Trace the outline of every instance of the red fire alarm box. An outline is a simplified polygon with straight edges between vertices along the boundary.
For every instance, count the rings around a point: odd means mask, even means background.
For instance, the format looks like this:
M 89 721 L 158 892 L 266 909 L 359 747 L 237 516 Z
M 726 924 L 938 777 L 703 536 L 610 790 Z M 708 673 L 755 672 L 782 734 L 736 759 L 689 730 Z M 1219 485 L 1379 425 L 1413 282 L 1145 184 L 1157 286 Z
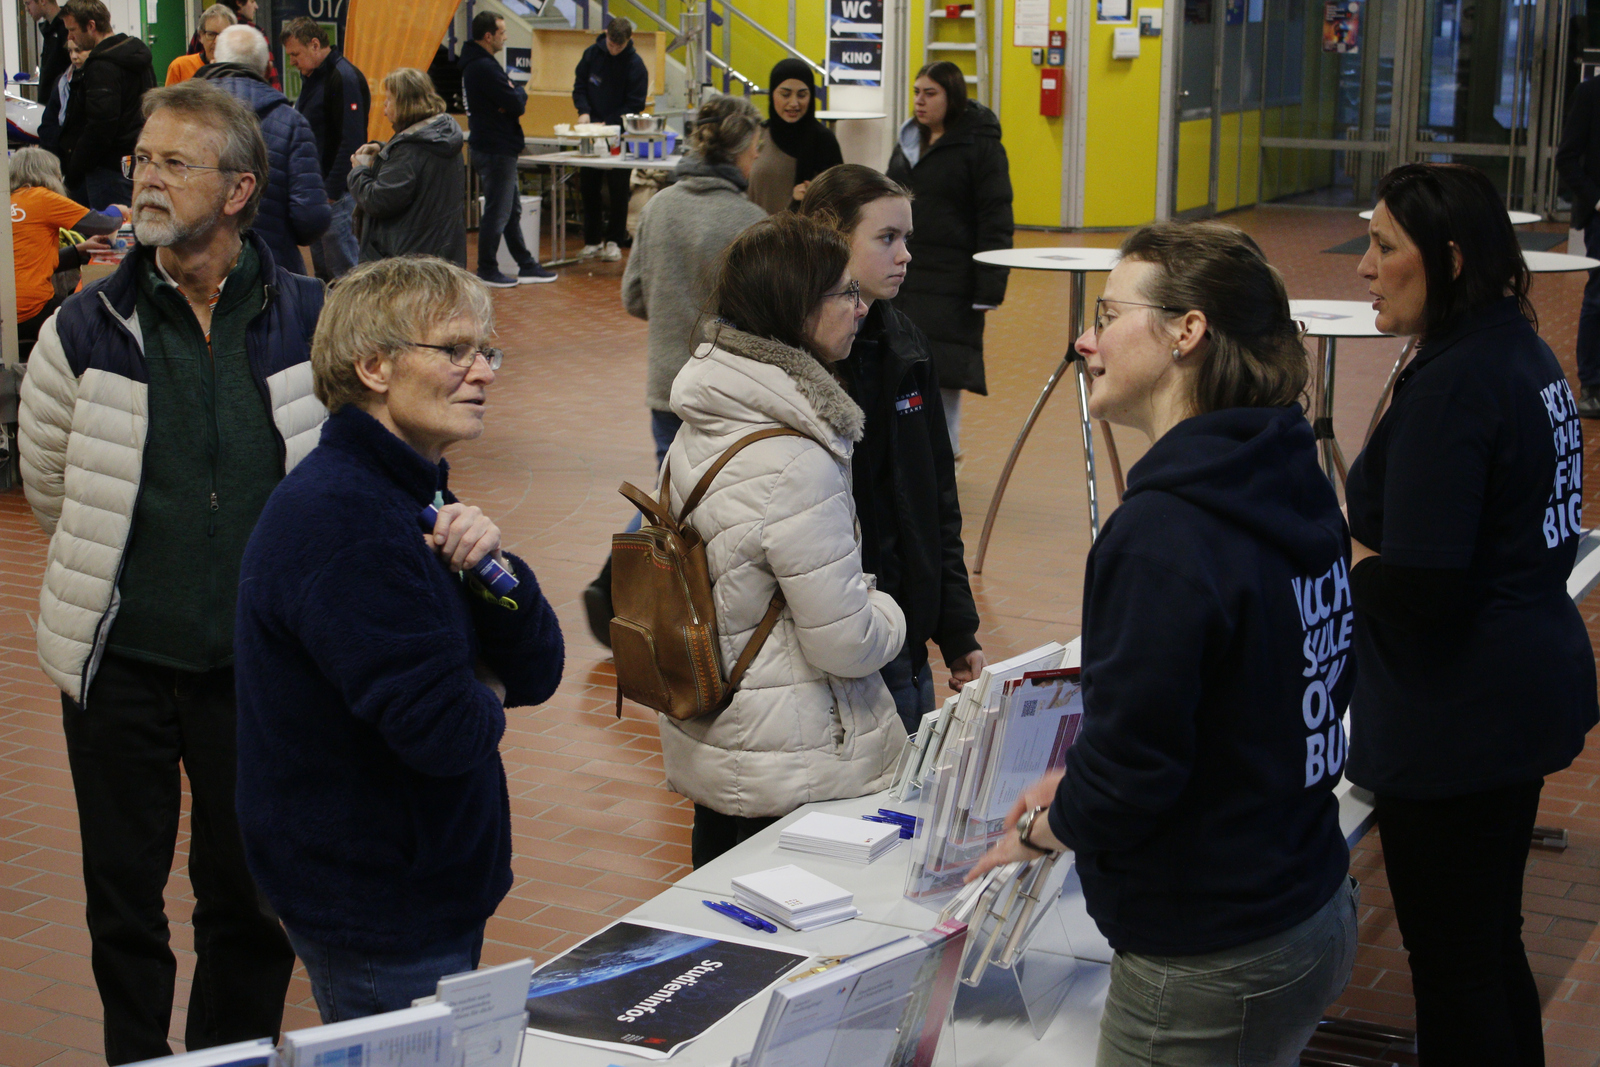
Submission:
M 1060 68 L 1041 68 L 1040 115 L 1046 117 L 1059 117 L 1063 115 L 1064 95 L 1064 71 Z
M 1058 48 L 1064 49 L 1066 46 L 1066 31 L 1052 30 L 1048 32 L 1048 47 L 1053 49 Z

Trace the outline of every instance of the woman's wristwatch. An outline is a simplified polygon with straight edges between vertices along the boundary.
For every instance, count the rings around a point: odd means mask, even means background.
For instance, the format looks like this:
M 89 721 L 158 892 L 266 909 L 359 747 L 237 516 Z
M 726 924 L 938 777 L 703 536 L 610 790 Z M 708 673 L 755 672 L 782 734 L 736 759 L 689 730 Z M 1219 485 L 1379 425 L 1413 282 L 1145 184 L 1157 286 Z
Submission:
M 1033 826 L 1041 814 L 1048 811 L 1048 806 L 1039 806 L 1028 811 L 1023 814 L 1016 825 L 1019 841 L 1026 848 L 1042 854 L 1049 854 L 1054 850 L 1034 844 L 1030 839 Z

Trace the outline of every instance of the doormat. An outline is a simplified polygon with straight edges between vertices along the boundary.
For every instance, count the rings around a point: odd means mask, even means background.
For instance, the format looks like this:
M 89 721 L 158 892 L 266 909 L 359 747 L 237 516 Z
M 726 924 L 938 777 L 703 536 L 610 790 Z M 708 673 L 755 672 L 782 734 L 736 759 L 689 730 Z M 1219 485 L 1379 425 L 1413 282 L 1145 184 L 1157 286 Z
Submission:
M 1567 242 L 1567 234 L 1559 232 L 1518 231 L 1519 246 L 1525 251 L 1549 251 Z M 1360 255 L 1365 253 L 1369 245 L 1369 240 L 1365 235 L 1324 250 L 1324 254 L 1337 254 Z

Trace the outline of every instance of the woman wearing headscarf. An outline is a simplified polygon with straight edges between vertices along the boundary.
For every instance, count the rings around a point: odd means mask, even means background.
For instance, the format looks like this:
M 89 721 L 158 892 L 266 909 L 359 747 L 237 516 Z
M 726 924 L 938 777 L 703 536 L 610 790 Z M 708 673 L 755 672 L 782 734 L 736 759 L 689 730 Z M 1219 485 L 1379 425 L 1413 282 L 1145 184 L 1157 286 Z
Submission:
M 776 63 L 769 77 L 769 118 L 766 124 L 768 133 L 749 179 L 748 198 L 770 214 L 795 207 L 805 194 L 807 183 L 820 173 L 844 161 L 835 135 L 816 117 L 816 89 L 813 69 L 802 60 L 791 58 Z

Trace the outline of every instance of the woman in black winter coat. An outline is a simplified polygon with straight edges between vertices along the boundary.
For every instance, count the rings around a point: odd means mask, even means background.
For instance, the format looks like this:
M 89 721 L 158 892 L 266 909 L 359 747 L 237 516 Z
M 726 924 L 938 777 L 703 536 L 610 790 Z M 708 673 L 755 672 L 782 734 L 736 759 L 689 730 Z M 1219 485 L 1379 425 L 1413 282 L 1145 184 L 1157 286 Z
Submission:
M 796 206 L 805 195 L 807 184 L 819 174 L 844 162 L 835 134 L 816 118 L 816 89 L 813 69 L 802 60 L 791 58 L 776 63 L 769 77 L 769 118 L 765 126 L 767 134 L 750 176 L 748 197 L 770 214 Z
M 466 174 L 462 151 L 464 136 L 458 123 L 450 117 L 426 73 L 412 68 L 397 68 L 384 79 L 385 97 L 384 114 L 397 132 L 386 144 L 367 143 L 352 156 L 348 185 L 360 214 L 360 262 L 366 262 L 414 253 L 434 255 L 466 267 L 466 229 L 463 208 Z
M 916 77 L 914 117 L 903 125 L 886 173 L 913 193 L 914 235 L 908 245 L 918 264 L 894 302 L 928 338 L 940 381 L 953 448 L 959 453 L 960 391 L 987 395 L 983 358 L 984 313 L 1002 304 L 1009 271 L 973 262 L 975 252 L 1011 248 L 1013 233 L 1012 190 L 999 121 L 991 110 L 967 99 L 964 74 L 951 62 L 938 62 L 924 67 Z
M 865 568 L 902 608 L 908 625 L 904 650 L 881 671 L 908 734 L 918 732 L 921 717 L 936 705 L 927 644 L 934 640 L 951 672 L 949 686 L 955 690 L 978 676 L 986 662 L 976 637 L 979 620 L 965 564 L 953 458 L 927 339 L 891 301 L 902 289 L 912 257 L 906 247 L 912 224 L 912 204 L 904 187 L 869 167 L 844 163 L 813 179 L 799 210 L 806 215 L 829 215 L 851 242 L 850 271 L 868 308 L 848 358 L 838 366 L 847 389 L 866 414 L 865 432 L 852 457 L 852 479 Z

